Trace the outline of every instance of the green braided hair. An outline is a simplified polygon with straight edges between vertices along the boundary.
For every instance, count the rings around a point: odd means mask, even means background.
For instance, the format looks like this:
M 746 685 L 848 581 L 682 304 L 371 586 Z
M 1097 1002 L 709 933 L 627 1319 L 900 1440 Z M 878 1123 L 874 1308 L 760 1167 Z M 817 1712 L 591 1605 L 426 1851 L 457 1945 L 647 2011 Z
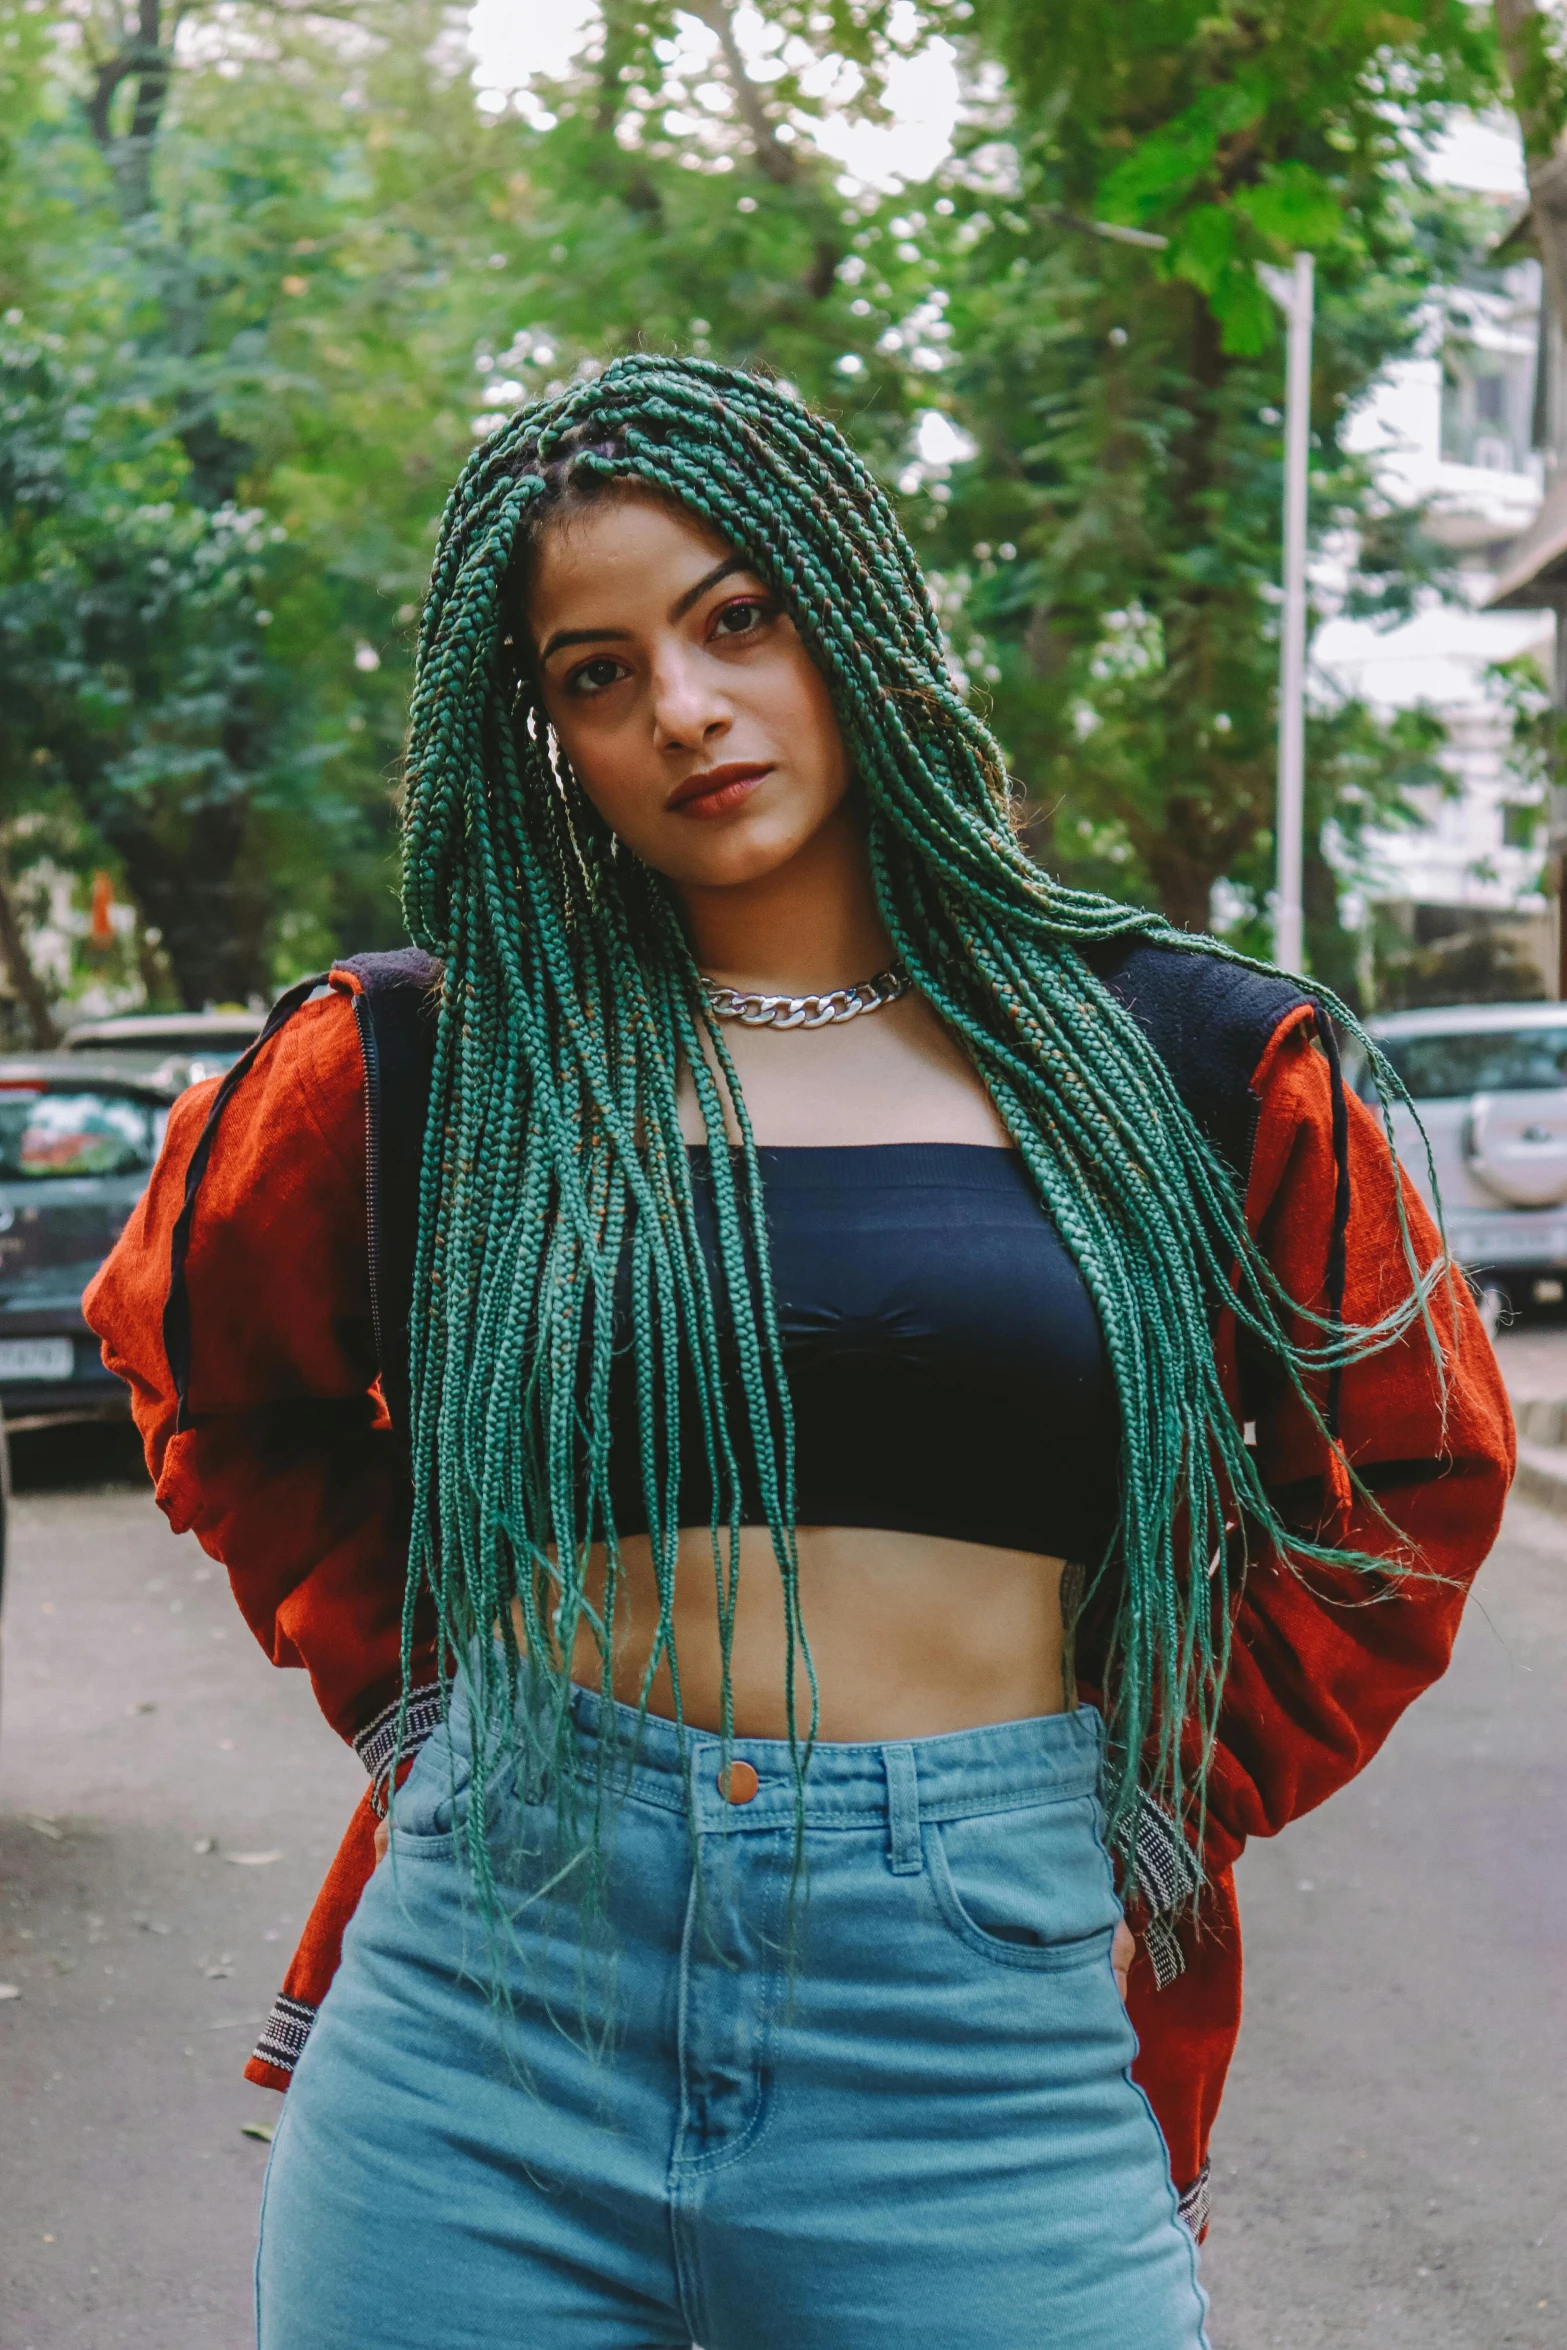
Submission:
M 527 1738 L 566 1760 L 571 1656 L 580 1625 L 592 1625 L 607 1697 L 621 1564 L 608 1477 L 617 1277 L 628 1282 L 636 1417 L 613 1440 L 637 1449 L 661 1610 L 647 1676 L 666 1662 L 682 1721 L 672 1611 L 683 1447 L 695 1445 L 707 1470 L 726 1745 L 732 1734 L 729 1674 L 745 1459 L 761 1495 L 786 1599 L 787 1719 L 809 1698 L 809 1729 L 792 1737 L 798 1795 L 816 1726 L 815 1686 L 798 1594 L 791 1413 L 767 1261 L 763 1183 L 735 1071 L 705 1003 L 674 895 L 599 819 L 550 734 L 521 614 L 527 553 L 552 516 L 622 485 L 678 503 L 743 555 L 779 598 L 828 684 L 859 786 L 877 903 L 899 957 L 971 1057 L 1095 1303 L 1122 1416 L 1120 1534 L 1100 1573 L 1108 1631 L 1109 1824 L 1123 1845 L 1142 1789 L 1183 1819 L 1199 1814 L 1229 1650 L 1235 1573 L 1225 1527 L 1238 1516 L 1289 1560 L 1349 1563 L 1385 1579 L 1390 1561 L 1330 1549 L 1281 1523 L 1223 1395 L 1211 1334 L 1220 1303 L 1279 1364 L 1331 1440 L 1306 1385 L 1392 1342 L 1431 1312 L 1406 1229 L 1409 1294 L 1375 1327 L 1349 1329 L 1288 1300 L 1246 1229 L 1242 1197 L 1142 1031 L 1094 974 L 1081 949 L 1133 935 L 1226 955 L 1147 912 L 1060 886 L 1020 846 L 1001 751 L 951 680 L 927 586 L 885 496 L 835 428 L 767 380 L 702 361 L 637 355 L 517 413 L 470 458 L 447 505 L 420 640 L 408 754 L 403 897 L 411 935 L 444 964 L 422 1193 L 411 1353 L 416 1509 L 404 1637 L 427 1593 L 480 1723 L 466 1842 L 480 1893 L 495 1900 L 484 1828 L 484 1778 L 526 1683 Z M 713 1268 L 701 1248 L 675 1086 L 682 1061 L 691 1070 L 708 1138 L 719 1250 Z M 601 1606 L 592 1606 L 585 1570 L 594 1543 L 608 1559 Z

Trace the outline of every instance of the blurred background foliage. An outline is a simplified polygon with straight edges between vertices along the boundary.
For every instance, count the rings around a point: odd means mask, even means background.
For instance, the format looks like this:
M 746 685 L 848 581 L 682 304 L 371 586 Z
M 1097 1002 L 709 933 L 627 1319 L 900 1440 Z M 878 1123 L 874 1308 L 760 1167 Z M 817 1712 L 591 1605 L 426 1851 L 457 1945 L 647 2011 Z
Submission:
M 20 1027 L 42 1040 L 64 999 L 196 1005 L 259 996 L 337 952 L 394 940 L 397 766 L 417 613 L 444 495 L 474 440 L 527 395 L 630 348 L 687 349 L 773 370 L 840 420 L 895 495 L 933 577 L 959 668 L 1008 749 L 1040 855 L 1062 874 L 1263 946 L 1271 867 L 1283 340 L 1257 270 L 1308 244 L 1318 257 L 1312 512 L 1337 608 L 1397 618 L 1438 570 L 1418 512 L 1388 508 L 1345 429 L 1381 368 L 1414 345 L 1424 302 L 1483 252 L 1492 223 L 1424 178 L 1422 146 L 1450 107 L 1487 103 L 1496 85 L 1486 18 L 1460 1 L 1212 0 L 948 0 L 694 0 L 688 8 L 604 0 L 571 70 L 504 105 L 475 93 L 465 11 L 433 1 L 0 0 L 0 938 Z M 1354 943 L 1338 916 L 1366 827 L 1413 820 L 1407 792 L 1439 775 L 1437 723 L 1321 702 L 1309 727 L 1308 940 L 1314 967 L 1354 992 Z M 853 181 L 818 143 L 827 116 L 883 117 L 888 73 L 935 36 L 953 45 L 965 100 L 955 149 L 928 183 L 883 190 Z M 110 875 L 116 919 L 87 922 L 91 876 Z M 51 928 L 58 944 L 23 971 L 19 937 Z M 707 35 L 699 70 L 682 25 Z

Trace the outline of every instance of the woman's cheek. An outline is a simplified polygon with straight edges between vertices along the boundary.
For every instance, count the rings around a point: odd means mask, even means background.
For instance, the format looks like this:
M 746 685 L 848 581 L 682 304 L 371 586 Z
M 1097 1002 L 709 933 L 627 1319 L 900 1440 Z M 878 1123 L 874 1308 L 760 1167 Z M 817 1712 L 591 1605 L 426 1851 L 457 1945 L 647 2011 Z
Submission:
M 556 739 L 578 783 L 599 815 L 615 832 L 623 834 L 636 823 L 638 809 L 661 806 L 660 778 L 638 779 L 638 762 L 634 745 L 623 740 L 626 729 L 595 725 L 590 721 L 555 725 Z
M 580 784 L 605 825 L 640 855 L 648 855 L 660 832 L 664 794 L 662 777 L 643 789 L 629 788 L 625 769 L 607 761 L 595 778 L 576 769 Z

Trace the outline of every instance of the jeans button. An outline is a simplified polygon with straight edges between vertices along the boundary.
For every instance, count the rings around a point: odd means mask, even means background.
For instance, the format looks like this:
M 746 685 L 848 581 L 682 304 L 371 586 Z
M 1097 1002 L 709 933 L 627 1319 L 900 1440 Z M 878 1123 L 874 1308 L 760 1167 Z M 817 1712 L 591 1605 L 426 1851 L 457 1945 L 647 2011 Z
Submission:
M 746 1760 L 736 1760 L 719 1773 L 717 1783 L 719 1792 L 732 1804 L 746 1804 L 758 1793 L 759 1779 L 755 1768 Z

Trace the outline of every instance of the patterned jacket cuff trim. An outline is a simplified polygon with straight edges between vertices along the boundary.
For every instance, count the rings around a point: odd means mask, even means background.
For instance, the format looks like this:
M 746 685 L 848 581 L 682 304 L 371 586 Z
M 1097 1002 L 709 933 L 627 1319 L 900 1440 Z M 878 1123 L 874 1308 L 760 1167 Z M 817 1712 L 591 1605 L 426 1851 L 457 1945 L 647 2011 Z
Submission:
M 1156 1989 L 1163 1991 L 1185 1972 L 1186 1959 L 1172 1913 L 1198 1890 L 1202 1881 L 1200 1865 L 1173 1817 L 1160 1805 L 1145 1795 L 1139 1807 L 1132 1844 L 1132 1876 L 1135 1887 L 1150 1913 L 1141 1938 L 1153 1971 Z
M 383 1816 L 386 1802 L 386 1781 L 396 1761 L 410 1760 L 444 1719 L 445 1703 L 442 1687 L 437 1683 L 424 1685 L 408 1691 L 405 1708 L 401 1696 L 386 1706 L 354 1737 L 353 1746 L 371 1778 L 373 1808 Z M 399 1744 L 399 1721 L 403 1729 Z
M 280 1993 L 253 2052 L 253 2060 L 291 2074 L 301 2055 L 318 2012 L 316 2007 Z
M 1195 2240 L 1200 2242 L 1208 2229 L 1211 2213 L 1211 2162 L 1205 2161 L 1195 2180 L 1177 2195 L 1178 2217 L 1187 2227 Z

